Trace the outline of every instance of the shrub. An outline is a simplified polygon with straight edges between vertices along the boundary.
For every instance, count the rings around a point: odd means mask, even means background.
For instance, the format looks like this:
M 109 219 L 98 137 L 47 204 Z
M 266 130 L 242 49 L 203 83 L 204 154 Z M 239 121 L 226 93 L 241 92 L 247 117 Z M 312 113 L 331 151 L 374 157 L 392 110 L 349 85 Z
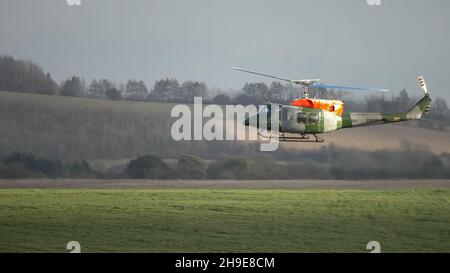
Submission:
M 249 160 L 241 158 L 226 158 L 213 163 L 208 167 L 207 174 L 208 178 L 213 179 L 244 179 L 250 177 L 250 169 L 251 163 Z
M 141 156 L 135 159 L 130 161 L 127 165 L 126 171 L 128 176 L 135 179 L 161 179 L 168 178 L 170 169 L 168 165 L 160 158 L 154 155 L 144 155 L 146 156 Z
M 188 179 L 204 179 L 206 176 L 206 169 L 207 169 L 205 161 L 201 158 L 193 155 L 186 155 L 179 158 L 177 168 L 177 173 L 179 178 Z
M 33 172 L 39 172 L 44 174 L 47 176 L 52 178 L 62 176 L 64 173 L 64 168 L 63 164 L 59 161 L 50 160 L 42 158 L 37 158 L 33 156 L 35 155 L 25 153 L 13 152 L 4 159 L 4 164 L 9 165 L 15 163 L 21 163 L 27 169 Z

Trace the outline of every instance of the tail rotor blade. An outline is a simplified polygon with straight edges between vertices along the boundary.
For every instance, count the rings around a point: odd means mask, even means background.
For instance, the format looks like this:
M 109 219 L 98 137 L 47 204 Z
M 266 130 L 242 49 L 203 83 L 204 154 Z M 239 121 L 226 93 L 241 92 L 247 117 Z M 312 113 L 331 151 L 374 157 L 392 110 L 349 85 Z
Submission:
M 419 84 L 421 88 L 425 93 L 426 94 L 430 93 L 428 91 L 428 90 L 425 80 L 423 76 L 419 76 L 418 81 L 419 79 Z

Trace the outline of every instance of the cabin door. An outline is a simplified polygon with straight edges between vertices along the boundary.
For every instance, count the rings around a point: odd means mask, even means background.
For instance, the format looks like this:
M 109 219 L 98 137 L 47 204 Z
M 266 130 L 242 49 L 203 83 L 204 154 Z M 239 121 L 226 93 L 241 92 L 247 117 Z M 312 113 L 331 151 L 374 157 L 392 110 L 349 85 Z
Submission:
M 304 114 L 299 107 L 285 107 L 283 106 L 281 110 L 281 118 L 280 122 L 281 128 L 282 131 L 288 133 L 304 133 L 305 131 L 305 127 L 306 119 L 304 120 L 298 118 Z

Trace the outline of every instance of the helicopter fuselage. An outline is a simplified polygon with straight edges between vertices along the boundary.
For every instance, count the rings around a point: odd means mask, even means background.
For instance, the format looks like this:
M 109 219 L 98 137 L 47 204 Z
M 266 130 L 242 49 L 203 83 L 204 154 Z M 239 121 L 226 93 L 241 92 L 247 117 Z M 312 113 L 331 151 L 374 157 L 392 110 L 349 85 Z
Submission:
M 278 116 L 279 132 L 282 133 L 307 134 L 315 134 L 332 132 L 342 128 L 342 117 L 333 112 L 315 108 L 302 107 L 287 105 L 269 104 L 266 111 L 262 111 L 257 114 L 256 121 L 257 123 L 253 125 L 248 123 L 250 118 L 245 120 L 245 125 L 256 127 L 260 129 L 266 129 L 271 130 L 272 125 L 271 118 L 271 114 L 272 108 L 277 108 L 278 113 L 277 118 Z M 261 115 L 265 115 L 268 117 L 260 118 Z
M 324 133 L 335 131 L 342 127 L 342 117 L 332 112 L 320 109 L 303 107 L 282 105 L 280 108 L 279 118 L 280 132 L 305 134 Z
M 392 123 L 420 119 L 425 112 L 428 112 L 431 102 L 428 92 L 411 110 L 405 113 L 359 113 L 355 112 L 343 113 L 341 117 L 338 113 L 320 109 L 278 104 L 270 104 L 257 114 L 256 119 L 256 125 L 249 124 L 250 117 L 243 122 L 247 126 L 252 126 L 261 129 L 271 130 L 272 124 L 271 119 L 272 115 L 271 112 L 275 110 L 279 112 L 273 116 L 278 117 L 279 133 L 289 133 L 305 135 L 308 134 L 317 134 L 333 132 L 339 129 L 364 126 L 368 126 L 387 123 Z M 266 115 L 266 118 L 260 118 L 261 115 Z

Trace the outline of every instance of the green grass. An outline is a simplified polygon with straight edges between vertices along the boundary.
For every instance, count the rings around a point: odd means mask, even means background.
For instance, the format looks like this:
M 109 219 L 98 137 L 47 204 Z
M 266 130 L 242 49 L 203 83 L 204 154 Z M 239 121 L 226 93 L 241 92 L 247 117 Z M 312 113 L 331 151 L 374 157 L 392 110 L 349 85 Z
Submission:
M 369 252 L 365 249 L 367 242 L 373 240 L 380 241 L 382 252 L 450 252 L 450 190 L 435 190 L 356 191 L 352 190 L 0 190 L 0 252 L 67 252 L 65 246 L 68 241 L 80 241 L 83 252 L 306 252 Z

